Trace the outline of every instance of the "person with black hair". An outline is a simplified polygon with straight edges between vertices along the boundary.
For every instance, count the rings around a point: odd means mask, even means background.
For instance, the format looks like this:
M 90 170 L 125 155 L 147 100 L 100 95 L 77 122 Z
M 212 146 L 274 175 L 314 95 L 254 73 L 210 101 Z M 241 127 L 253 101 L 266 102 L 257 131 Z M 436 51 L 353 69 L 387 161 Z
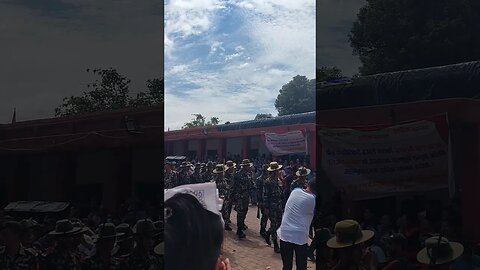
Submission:
M 165 245 L 164 251 L 165 269 L 170 270 L 184 269 L 185 270 L 227 270 L 231 268 L 229 261 L 221 256 L 221 248 L 223 241 L 223 235 L 224 227 L 220 213 L 214 213 L 204 208 L 195 196 L 190 194 L 179 193 L 166 200 L 165 205 L 165 229 L 164 233 Z

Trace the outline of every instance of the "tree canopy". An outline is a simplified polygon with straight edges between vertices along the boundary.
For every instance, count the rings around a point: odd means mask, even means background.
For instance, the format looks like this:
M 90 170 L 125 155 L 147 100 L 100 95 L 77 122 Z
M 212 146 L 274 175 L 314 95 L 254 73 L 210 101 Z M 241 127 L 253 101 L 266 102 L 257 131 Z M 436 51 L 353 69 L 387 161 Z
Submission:
M 317 82 L 321 82 L 335 80 L 340 79 L 344 77 L 341 70 L 339 68 L 335 67 L 321 67 L 316 69 L 316 78 Z
M 63 116 L 80 114 L 92 112 L 114 110 L 129 107 L 149 106 L 163 104 L 164 89 L 163 80 L 156 78 L 146 82 L 147 91 L 138 93 L 134 98 L 129 95 L 129 85 L 131 81 L 125 76 L 118 73 L 116 69 L 111 68 L 109 69 L 87 69 L 87 72 L 91 72 L 99 77 L 92 83 L 87 85 L 87 88 L 92 89 L 84 92 L 82 96 L 75 96 L 65 97 L 62 104 L 55 109 L 55 116 Z
M 195 117 L 189 122 L 184 124 L 183 129 L 191 128 L 208 126 L 217 125 L 220 123 L 220 119 L 217 117 L 211 117 L 210 120 L 207 121 L 207 120 L 203 115 L 199 114 L 191 114 Z
M 350 42 L 355 54 L 359 56 L 361 62 L 360 73 L 364 75 L 450 64 L 480 59 L 480 6 L 479 1 L 469 0 L 428 0 L 424 1 L 408 0 L 367 0 L 367 4 L 361 8 L 353 25 L 349 36 Z
M 279 116 L 286 115 L 308 112 L 315 110 L 315 79 L 309 79 L 305 76 L 296 75 L 291 81 L 281 87 L 280 92 L 275 101 L 275 107 L 277 110 Z
M 260 113 L 256 115 L 254 120 L 258 120 L 263 119 L 273 118 L 272 114 L 271 114 Z

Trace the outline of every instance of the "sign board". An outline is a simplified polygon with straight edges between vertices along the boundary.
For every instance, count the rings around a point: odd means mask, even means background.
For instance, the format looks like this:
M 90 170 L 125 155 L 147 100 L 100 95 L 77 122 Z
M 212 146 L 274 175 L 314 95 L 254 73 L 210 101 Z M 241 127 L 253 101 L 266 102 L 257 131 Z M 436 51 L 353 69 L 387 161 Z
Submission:
M 450 164 L 449 137 L 446 115 L 432 120 L 422 120 L 409 123 L 378 128 L 323 128 L 318 131 L 322 148 L 321 159 L 322 168 L 334 186 L 344 191 L 347 195 L 356 200 L 376 198 L 407 192 L 424 192 L 449 187 L 449 177 L 454 177 L 449 173 Z
M 302 131 L 298 130 L 280 134 L 274 133 L 265 133 L 264 136 L 265 140 L 265 144 L 267 148 L 272 154 L 277 156 L 284 155 L 300 153 L 306 153 L 307 145 L 306 138 Z

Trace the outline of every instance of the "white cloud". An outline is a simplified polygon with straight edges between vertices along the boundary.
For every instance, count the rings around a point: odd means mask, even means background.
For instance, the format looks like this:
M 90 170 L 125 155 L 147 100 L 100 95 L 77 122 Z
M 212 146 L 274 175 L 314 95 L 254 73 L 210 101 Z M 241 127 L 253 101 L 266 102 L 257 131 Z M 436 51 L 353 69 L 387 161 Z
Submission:
M 217 35 L 210 33 L 201 36 L 209 40 L 210 51 L 219 52 L 212 44 L 223 47 L 228 54 L 224 57 L 226 61 L 220 69 L 214 70 L 202 69 L 202 62 L 190 69 L 187 76 L 171 78 L 188 84 L 200 86 L 192 90 L 181 89 L 182 96 L 167 87 L 175 87 L 166 75 L 165 119 L 166 129 L 179 129 L 186 122 L 190 121 L 193 113 L 200 113 L 207 117 L 217 116 L 223 121 L 235 122 L 253 119 L 257 113 L 266 113 L 277 114 L 274 106 L 274 102 L 281 87 L 299 73 L 313 79 L 315 72 L 315 1 L 309 0 L 289 1 L 291 0 L 266 1 L 262 0 L 240 1 L 231 0 L 229 3 L 234 5 L 236 9 L 240 9 L 245 23 L 238 25 L 237 29 L 248 37 L 248 42 L 236 41 L 231 45 L 232 34 L 221 33 Z M 173 57 L 165 61 L 172 66 L 183 64 L 180 60 L 172 58 L 180 55 L 174 53 Z M 211 23 L 210 28 L 215 28 L 214 18 L 216 13 L 212 11 L 209 15 Z

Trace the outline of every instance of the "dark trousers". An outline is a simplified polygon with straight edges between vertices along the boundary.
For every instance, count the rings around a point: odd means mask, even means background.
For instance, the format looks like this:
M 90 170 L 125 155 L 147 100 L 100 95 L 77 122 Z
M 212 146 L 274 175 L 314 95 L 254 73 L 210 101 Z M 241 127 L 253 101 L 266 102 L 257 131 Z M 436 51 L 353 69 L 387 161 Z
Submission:
M 301 245 L 294 244 L 289 242 L 285 242 L 280 239 L 280 246 L 281 256 L 283 264 L 283 270 L 292 270 L 293 264 L 293 255 L 295 251 L 296 269 L 299 270 L 307 270 L 307 244 Z

